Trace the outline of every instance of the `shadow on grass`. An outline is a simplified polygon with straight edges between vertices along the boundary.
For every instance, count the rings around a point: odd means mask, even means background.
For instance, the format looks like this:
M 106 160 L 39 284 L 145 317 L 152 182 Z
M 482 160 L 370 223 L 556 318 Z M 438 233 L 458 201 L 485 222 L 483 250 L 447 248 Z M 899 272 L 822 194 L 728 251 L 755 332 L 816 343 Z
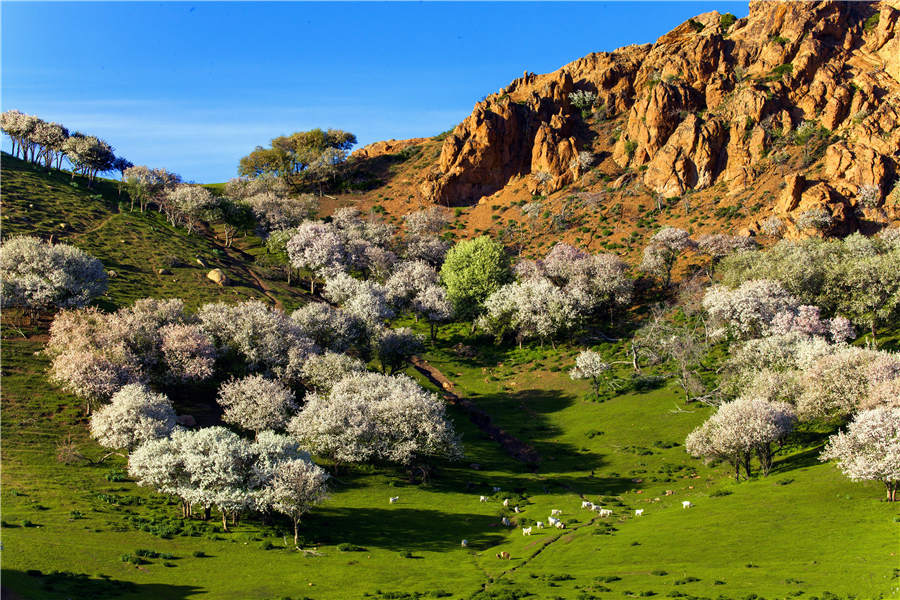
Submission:
M 310 515 L 304 522 L 304 536 L 309 540 L 330 544 L 350 543 L 358 546 L 383 548 L 395 551 L 421 551 L 444 552 L 459 548 L 462 539 L 467 539 L 470 547 L 476 549 L 484 549 L 502 542 L 504 537 L 497 533 L 491 533 L 492 528 L 499 531 L 499 517 L 490 515 L 447 513 L 435 510 L 404 508 L 401 503 L 384 508 L 334 508 L 322 507 Z
M 87 575 L 68 572 L 43 573 L 37 570 L 26 572 L 8 569 L 2 569 L 3 583 L 0 592 L 1 600 L 18 600 L 22 598 L 40 598 L 44 599 L 67 598 L 88 598 L 95 600 L 119 597 L 125 595 L 164 600 L 175 600 L 191 598 L 204 591 L 201 587 L 186 585 L 144 584 L 115 580 L 103 575 L 98 578 L 93 578 Z

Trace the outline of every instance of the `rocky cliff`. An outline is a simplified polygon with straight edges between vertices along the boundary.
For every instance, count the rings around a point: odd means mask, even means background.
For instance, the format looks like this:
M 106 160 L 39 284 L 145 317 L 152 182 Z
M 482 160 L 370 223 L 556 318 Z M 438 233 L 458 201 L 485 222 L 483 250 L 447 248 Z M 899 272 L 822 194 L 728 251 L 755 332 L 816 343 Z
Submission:
M 858 216 L 900 209 L 884 203 L 900 171 L 900 0 L 876 2 L 751 2 L 748 18 L 739 19 L 713 12 L 697 15 L 653 43 L 589 55 L 546 75 L 526 74 L 478 103 L 471 114 L 444 139 L 438 160 L 420 175 L 418 189 L 424 200 L 447 205 L 471 205 L 516 181 L 525 181 L 530 192 L 550 195 L 580 180 L 592 161 L 610 159 L 621 173 L 636 178 L 650 193 L 666 199 L 724 184 L 730 194 L 753 188 L 761 176 L 777 166 L 783 179 L 780 196 L 757 216 L 757 222 L 774 214 L 780 216 L 795 235 L 800 214 L 824 208 L 833 218 L 832 234 L 854 230 Z M 592 107 L 580 111 L 572 105 L 570 94 L 579 90 L 597 95 Z M 614 124 L 608 137 L 600 135 L 601 124 Z M 758 223 L 748 223 L 750 232 L 758 230 Z

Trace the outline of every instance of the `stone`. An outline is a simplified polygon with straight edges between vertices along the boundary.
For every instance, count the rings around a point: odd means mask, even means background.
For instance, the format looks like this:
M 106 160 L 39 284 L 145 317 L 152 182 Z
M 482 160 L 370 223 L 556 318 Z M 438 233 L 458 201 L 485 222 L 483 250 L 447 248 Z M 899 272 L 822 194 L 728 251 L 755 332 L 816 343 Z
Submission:
M 224 286 L 228 281 L 226 275 L 222 269 L 217 268 L 209 271 L 206 277 L 220 286 Z

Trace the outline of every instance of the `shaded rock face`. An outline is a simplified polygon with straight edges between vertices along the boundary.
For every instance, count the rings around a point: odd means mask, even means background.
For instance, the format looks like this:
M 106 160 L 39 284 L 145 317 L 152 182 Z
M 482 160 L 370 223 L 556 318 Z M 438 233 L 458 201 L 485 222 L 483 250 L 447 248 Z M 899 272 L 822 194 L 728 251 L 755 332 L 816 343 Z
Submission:
M 877 186 L 882 201 L 897 176 L 900 148 L 900 0 L 876 2 L 825 2 L 751 2 L 749 16 L 725 27 L 718 12 L 704 13 L 675 28 L 652 45 L 631 46 L 608 53 L 591 54 L 547 75 L 526 74 L 481 102 L 444 142 L 440 159 L 420 185 L 425 199 L 444 204 L 471 204 L 501 188 L 513 177 L 526 175 L 530 190 L 551 194 L 578 178 L 577 154 L 589 146 L 581 113 L 569 103 L 569 93 L 579 90 L 595 93 L 607 116 L 624 118 L 611 157 L 621 168 L 634 167 L 648 188 L 667 197 L 725 182 L 731 192 L 754 185 L 754 165 L 765 158 L 774 136 L 786 135 L 809 120 L 833 133 L 817 178 L 804 183 L 809 190 L 821 182 L 829 191 L 828 207 L 841 206 L 834 218 L 852 211 L 860 186 Z

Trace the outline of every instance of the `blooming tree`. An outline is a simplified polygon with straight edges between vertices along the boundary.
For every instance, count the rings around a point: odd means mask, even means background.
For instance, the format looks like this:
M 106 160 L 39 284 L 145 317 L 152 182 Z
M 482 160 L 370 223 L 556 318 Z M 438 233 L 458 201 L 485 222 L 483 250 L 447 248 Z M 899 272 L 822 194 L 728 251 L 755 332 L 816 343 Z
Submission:
M 768 334 L 778 313 L 789 312 L 797 314 L 799 302 L 784 289 L 779 282 L 768 280 L 751 280 L 743 283 L 736 290 L 731 290 L 724 286 L 711 286 L 703 297 L 703 306 L 714 322 L 719 324 L 737 338 L 757 337 Z
M 430 340 L 435 340 L 437 336 L 438 325 L 450 321 L 453 315 L 453 307 L 448 298 L 446 290 L 439 285 L 431 285 L 419 292 L 412 300 L 411 306 L 416 315 L 425 319 L 430 324 Z
M 335 352 L 343 352 L 359 341 L 363 333 L 364 326 L 356 318 L 344 311 L 320 302 L 311 302 L 291 314 L 291 319 L 299 325 L 303 333 L 321 348 L 326 348 Z
M 171 403 L 165 395 L 152 392 L 141 384 L 130 384 L 124 386 L 112 396 L 111 402 L 93 413 L 90 424 L 91 435 L 102 446 L 113 449 L 132 449 L 148 441 L 168 436 L 174 428 L 176 422 L 175 413 Z
M 215 368 L 216 352 L 215 348 L 208 336 L 197 325 L 179 324 L 175 323 L 161 327 L 159 331 L 161 339 L 161 350 L 167 369 L 167 374 L 173 379 L 181 382 L 206 380 L 212 376 Z
M 664 286 L 668 286 L 671 280 L 671 272 L 678 258 L 684 251 L 696 247 L 696 243 L 691 238 L 687 231 L 673 227 L 665 227 L 652 236 L 650 242 L 643 252 L 643 258 L 639 268 L 647 273 L 663 279 Z
M 390 376 L 374 373 L 365 373 L 344 378 L 335 385 L 328 394 L 309 394 L 300 413 L 289 423 L 289 430 L 298 440 L 301 446 L 316 455 L 330 458 L 338 463 L 363 463 L 373 461 L 384 461 L 412 467 L 417 461 L 428 457 L 458 458 L 461 454 L 461 447 L 451 424 L 446 418 L 444 404 L 436 395 L 426 392 L 410 378 L 402 375 Z
M 315 293 L 315 278 L 329 275 L 343 270 L 347 261 L 347 253 L 344 240 L 334 226 L 314 221 L 306 221 L 299 226 L 296 232 L 287 243 L 287 252 L 293 268 L 309 271 L 310 293 Z
M 839 432 L 830 438 L 820 460 L 835 460 L 845 475 L 854 481 L 871 480 L 883 482 L 886 488 L 888 501 L 895 501 L 897 489 L 900 485 L 900 407 L 879 407 L 859 413 L 844 432 Z
M 554 285 L 548 279 L 532 279 L 505 285 L 489 296 L 484 303 L 485 313 L 479 320 L 479 325 L 499 339 L 510 333 L 514 333 L 520 346 L 525 339 L 538 338 L 542 343 L 571 328 L 576 323 L 577 313 L 571 297 Z
M 25 236 L 7 239 L 0 247 L 0 292 L 3 308 L 22 308 L 35 313 L 53 308 L 67 308 L 84 306 L 107 291 L 107 275 L 101 262 L 78 248 L 67 244 L 48 244 L 34 237 Z
M 294 394 L 278 381 L 267 379 L 260 375 L 252 375 L 239 379 L 232 379 L 220 386 L 216 401 L 224 409 L 223 421 L 257 433 L 266 430 L 282 430 L 297 408 Z
M 591 381 L 595 396 L 599 398 L 600 387 L 604 382 L 608 382 L 611 365 L 605 362 L 600 354 L 591 350 L 584 350 L 576 358 L 575 366 L 569 372 L 570 378 L 574 380 L 587 379 Z
M 747 478 L 751 477 L 751 460 L 753 453 L 757 455 L 764 475 L 768 474 L 772 464 L 774 452 L 772 444 L 780 441 L 792 431 L 797 421 L 793 408 L 789 404 L 746 397 L 741 397 L 734 401 L 721 405 L 715 414 L 686 438 L 685 447 L 688 453 L 696 457 L 725 460 L 734 466 L 736 480 L 740 479 L 740 467 L 744 467 Z
M 321 393 L 327 393 L 338 382 L 346 377 L 366 372 L 366 365 L 359 359 L 340 353 L 329 352 L 319 355 L 311 355 L 302 368 L 302 377 L 305 384 L 312 389 Z
M 329 477 L 327 473 L 309 460 L 299 458 L 279 463 L 274 477 L 269 485 L 273 509 L 292 518 L 294 529 L 294 544 L 298 544 L 298 531 L 300 518 L 312 508 L 327 498 L 328 492 L 327 484 Z

